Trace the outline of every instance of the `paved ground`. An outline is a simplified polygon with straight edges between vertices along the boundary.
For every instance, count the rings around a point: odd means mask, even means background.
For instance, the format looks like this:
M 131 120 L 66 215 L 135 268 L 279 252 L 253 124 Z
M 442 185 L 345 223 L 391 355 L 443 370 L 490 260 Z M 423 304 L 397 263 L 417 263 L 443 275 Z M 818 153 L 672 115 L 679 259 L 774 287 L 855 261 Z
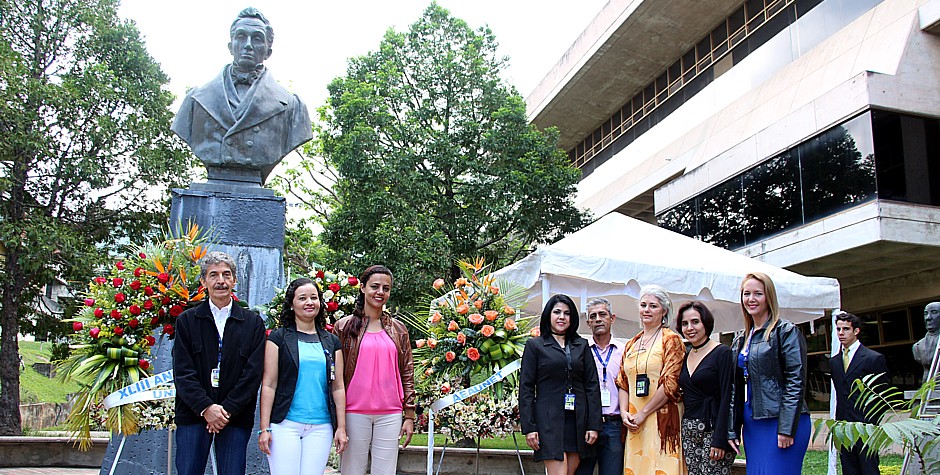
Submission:
M 0 468 L 0 475 L 99 475 L 100 469 L 65 468 Z M 323 475 L 339 475 L 338 471 L 328 468 Z

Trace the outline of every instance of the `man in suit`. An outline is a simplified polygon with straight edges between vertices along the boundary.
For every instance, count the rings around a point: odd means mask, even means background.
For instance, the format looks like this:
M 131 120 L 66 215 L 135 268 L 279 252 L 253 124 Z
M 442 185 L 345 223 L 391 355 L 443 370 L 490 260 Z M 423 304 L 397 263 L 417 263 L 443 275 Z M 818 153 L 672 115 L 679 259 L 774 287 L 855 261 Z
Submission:
M 209 300 L 182 313 L 177 319 L 173 352 L 173 366 L 176 391 L 176 466 L 178 475 L 202 475 L 205 471 L 211 444 L 215 445 L 215 466 L 220 474 L 245 474 L 247 446 L 253 425 L 257 396 L 261 383 L 266 335 L 263 321 L 258 315 L 235 304 L 232 293 L 236 280 L 236 266 L 232 257 L 220 252 L 209 252 L 200 263 L 200 281 L 209 296 Z
M 240 12 L 230 28 L 230 42 L 227 46 L 233 57 L 233 63 L 225 66 L 220 75 L 202 87 L 191 89 L 185 97 L 171 129 L 187 143 L 206 166 L 209 180 L 226 180 L 261 185 L 274 167 L 285 155 L 312 138 L 312 131 L 307 108 L 298 97 L 277 84 L 263 63 L 271 55 L 274 35 L 269 21 L 256 8 L 247 8 Z
M 869 374 L 882 374 L 877 383 L 887 383 L 887 366 L 885 356 L 862 345 L 858 339 L 862 322 L 860 318 L 853 314 L 842 312 L 836 316 L 836 333 L 841 344 L 839 354 L 830 359 L 831 376 L 834 384 L 836 397 L 836 419 L 841 420 L 877 424 L 880 417 L 879 413 L 866 418 L 867 407 L 860 407 L 857 403 L 858 397 L 857 392 L 853 393 L 854 382 Z M 869 474 L 880 474 L 878 454 L 868 455 L 859 442 L 851 450 L 843 449 L 839 452 L 843 475 Z

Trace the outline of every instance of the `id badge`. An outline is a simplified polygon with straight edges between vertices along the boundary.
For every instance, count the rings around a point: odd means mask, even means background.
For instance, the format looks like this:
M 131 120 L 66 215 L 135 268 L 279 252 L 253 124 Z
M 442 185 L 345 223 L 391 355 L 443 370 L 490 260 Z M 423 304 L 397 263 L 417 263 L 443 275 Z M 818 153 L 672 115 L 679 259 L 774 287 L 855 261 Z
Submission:
M 218 388 L 220 380 L 220 368 L 216 367 L 211 370 L 210 379 L 210 383 L 212 387 Z
M 610 407 L 611 403 L 611 399 L 610 394 L 606 387 L 602 387 L 601 390 L 601 401 L 602 407 Z
M 335 381 L 336 375 L 336 366 L 334 361 L 331 361 L 330 368 L 329 382 L 330 381 Z
M 650 380 L 646 374 L 638 374 L 636 378 L 636 389 L 635 393 L 637 397 L 645 397 L 649 396 L 650 384 Z
M 575 395 L 571 393 L 567 393 L 566 392 L 565 397 L 564 409 L 569 411 L 571 410 L 575 410 Z

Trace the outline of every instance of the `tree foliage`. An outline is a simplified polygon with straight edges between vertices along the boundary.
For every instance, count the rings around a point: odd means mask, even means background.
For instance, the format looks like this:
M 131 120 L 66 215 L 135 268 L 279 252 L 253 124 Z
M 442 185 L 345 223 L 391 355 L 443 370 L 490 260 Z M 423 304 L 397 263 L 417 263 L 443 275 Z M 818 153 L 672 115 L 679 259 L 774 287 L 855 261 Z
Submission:
M 384 263 L 396 271 L 396 303 L 409 307 L 436 276 L 460 276 L 454 259 L 482 257 L 497 267 L 508 263 L 520 251 L 536 243 L 552 242 L 584 225 L 588 217 L 574 206 L 572 197 L 580 175 L 557 147 L 557 131 L 541 131 L 528 123 L 523 98 L 499 76 L 507 61 L 496 54 L 497 42 L 488 27 L 475 30 L 434 3 L 407 32 L 387 31 L 377 51 L 349 60 L 347 75 L 330 83 L 328 105 L 321 110 L 324 125 L 318 136 L 323 154 L 339 173 L 335 188 L 337 207 L 327 217 L 322 240 L 336 253 L 334 265 L 356 272 L 372 263 Z
M 148 53 L 135 25 L 117 17 L 117 0 L 0 0 L 0 159 L 0 253 L 0 290 L 2 318 L 0 435 L 20 433 L 17 344 L 16 339 L 18 321 L 29 311 L 40 287 L 57 276 L 69 280 L 86 279 L 106 249 L 133 237 L 160 231 L 156 219 L 166 215 L 166 201 L 160 189 L 181 184 L 194 162 L 170 132 L 172 94 L 162 87 L 169 80 Z

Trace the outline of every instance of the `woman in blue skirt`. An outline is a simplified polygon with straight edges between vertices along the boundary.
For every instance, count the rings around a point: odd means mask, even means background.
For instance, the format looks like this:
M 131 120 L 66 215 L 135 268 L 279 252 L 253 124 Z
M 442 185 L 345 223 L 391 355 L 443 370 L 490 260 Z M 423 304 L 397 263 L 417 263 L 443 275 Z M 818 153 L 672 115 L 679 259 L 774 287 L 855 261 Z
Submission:
M 745 330 L 737 335 L 732 345 L 737 357 L 732 405 L 734 409 L 732 423 L 729 429 L 729 444 L 736 450 L 743 439 L 748 475 L 800 475 L 811 432 L 811 426 L 808 408 L 804 400 L 806 381 L 806 344 L 803 335 L 793 323 L 780 317 L 775 288 L 770 277 L 762 273 L 750 273 L 742 281 L 741 301 Z

